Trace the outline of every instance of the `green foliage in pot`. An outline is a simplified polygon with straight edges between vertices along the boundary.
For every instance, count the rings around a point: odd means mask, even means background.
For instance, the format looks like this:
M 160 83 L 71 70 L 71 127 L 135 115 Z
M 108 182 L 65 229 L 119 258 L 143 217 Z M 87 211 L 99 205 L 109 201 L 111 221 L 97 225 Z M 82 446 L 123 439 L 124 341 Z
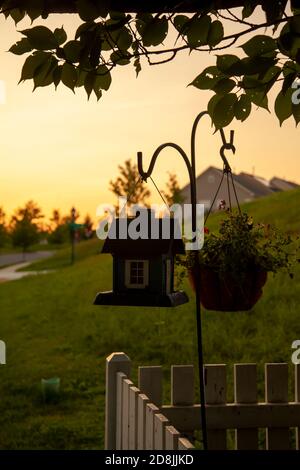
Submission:
M 296 256 L 297 250 L 295 246 L 295 242 L 290 235 L 282 233 L 272 226 L 268 224 L 254 224 L 252 217 L 245 213 L 233 212 L 225 211 L 226 216 L 220 223 L 219 229 L 217 233 L 210 232 L 205 227 L 205 238 L 203 248 L 198 252 L 200 268 L 208 268 L 218 273 L 221 277 L 225 277 L 229 272 L 231 277 L 237 280 L 241 280 L 246 273 L 252 270 L 256 270 L 276 273 L 280 270 L 284 270 L 289 273 L 290 277 L 293 277 L 292 267 L 296 260 Z M 186 257 L 179 260 L 179 265 L 182 265 L 191 270 L 195 263 L 195 254 L 189 252 Z M 178 277 L 183 277 L 181 272 Z

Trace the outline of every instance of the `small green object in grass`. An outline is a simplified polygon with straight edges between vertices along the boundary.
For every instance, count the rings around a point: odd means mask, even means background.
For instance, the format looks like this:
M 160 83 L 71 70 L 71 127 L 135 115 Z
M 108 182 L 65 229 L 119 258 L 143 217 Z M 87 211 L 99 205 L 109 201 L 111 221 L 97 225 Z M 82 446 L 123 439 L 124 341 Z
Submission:
M 58 399 L 60 390 L 60 378 L 56 377 L 52 377 L 54 378 L 45 379 L 41 379 L 41 380 L 42 393 L 44 401 L 47 402 L 55 401 Z

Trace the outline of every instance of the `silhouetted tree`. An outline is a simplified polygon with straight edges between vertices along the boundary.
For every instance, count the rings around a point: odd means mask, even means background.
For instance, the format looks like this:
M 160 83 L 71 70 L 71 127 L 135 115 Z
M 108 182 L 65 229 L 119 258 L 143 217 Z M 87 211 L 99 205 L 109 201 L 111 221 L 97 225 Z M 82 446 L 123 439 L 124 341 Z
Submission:
M 111 180 L 109 184 L 109 189 L 118 197 L 127 197 L 128 201 L 128 208 L 133 204 L 142 204 L 147 206 L 147 200 L 150 196 L 150 191 L 145 187 L 145 183 L 141 179 L 138 169 L 137 165 L 129 159 L 125 161 L 124 165 L 119 165 L 118 167 L 120 174 L 114 181 Z
M 177 177 L 177 175 L 173 173 L 169 173 L 169 179 L 166 185 L 167 187 L 167 191 L 163 191 L 163 194 L 165 199 L 169 206 L 173 204 L 179 204 L 183 203 L 184 199 L 181 194 L 181 191 Z
M 26 204 L 24 208 L 17 209 L 15 213 L 12 217 L 10 225 L 10 232 L 13 246 L 21 246 L 24 254 L 28 248 L 39 240 L 39 226 L 37 221 L 44 217 L 40 208 L 34 201 L 30 200 Z
M 7 229 L 5 223 L 5 218 L 6 216 L 4 211 L 2 207 L 0 207 L 0 247 L 4 246 L 7 240 Z

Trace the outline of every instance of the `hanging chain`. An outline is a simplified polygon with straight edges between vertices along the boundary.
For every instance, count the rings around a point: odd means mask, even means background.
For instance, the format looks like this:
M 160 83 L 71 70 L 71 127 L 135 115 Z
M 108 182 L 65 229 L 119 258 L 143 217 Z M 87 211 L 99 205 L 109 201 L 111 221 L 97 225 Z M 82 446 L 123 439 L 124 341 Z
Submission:
M 170 208 L 169 206 L 161 191 L 160 191 L 152 177 L 151 175 L 150 178 L 152 182 L 158 193 L 163 201 L 169 212 L 170 214 L 171 212 Z

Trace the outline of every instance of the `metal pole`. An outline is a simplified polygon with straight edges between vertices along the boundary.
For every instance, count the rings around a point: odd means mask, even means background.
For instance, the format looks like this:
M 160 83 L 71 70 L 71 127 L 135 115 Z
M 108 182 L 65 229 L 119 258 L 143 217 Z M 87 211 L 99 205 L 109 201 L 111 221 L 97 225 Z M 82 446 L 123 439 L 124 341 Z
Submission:
M 76 210 L 74 206 L 71 210 L 71 250 L 71 265 L 75 264 L 74 263 L 75 257 L 75 222 Z
M 199 381 L 200 395 L 201 413 L 202 435 L 204 450 L 208 450 L 207 431 L 206 406 L 205 393 L 205 376 L 203 348 L 202 333 L 201 302 L 200 304 L 200 267 L 198 253 L 196 250 L 194 253 L 194 267 L 195 271 L 199 276 L 198 282 L 195 287 L 196 295 L 195 294 L 196 310 L 197 343 L 198 357 L 198 367 Z M 207 111 L 202 111 L 196 118 L 193 125 L 191 137 L 191 163 L 193 178 L 190 184 L 194 186 L 192 193 L 191 191 L 192 217 L 192 230 L 196 235 L 197 227 L 197 198 L 196 175 L 195 143 L 195 139 L 197 126 L 201 118 L 207 114 Z

